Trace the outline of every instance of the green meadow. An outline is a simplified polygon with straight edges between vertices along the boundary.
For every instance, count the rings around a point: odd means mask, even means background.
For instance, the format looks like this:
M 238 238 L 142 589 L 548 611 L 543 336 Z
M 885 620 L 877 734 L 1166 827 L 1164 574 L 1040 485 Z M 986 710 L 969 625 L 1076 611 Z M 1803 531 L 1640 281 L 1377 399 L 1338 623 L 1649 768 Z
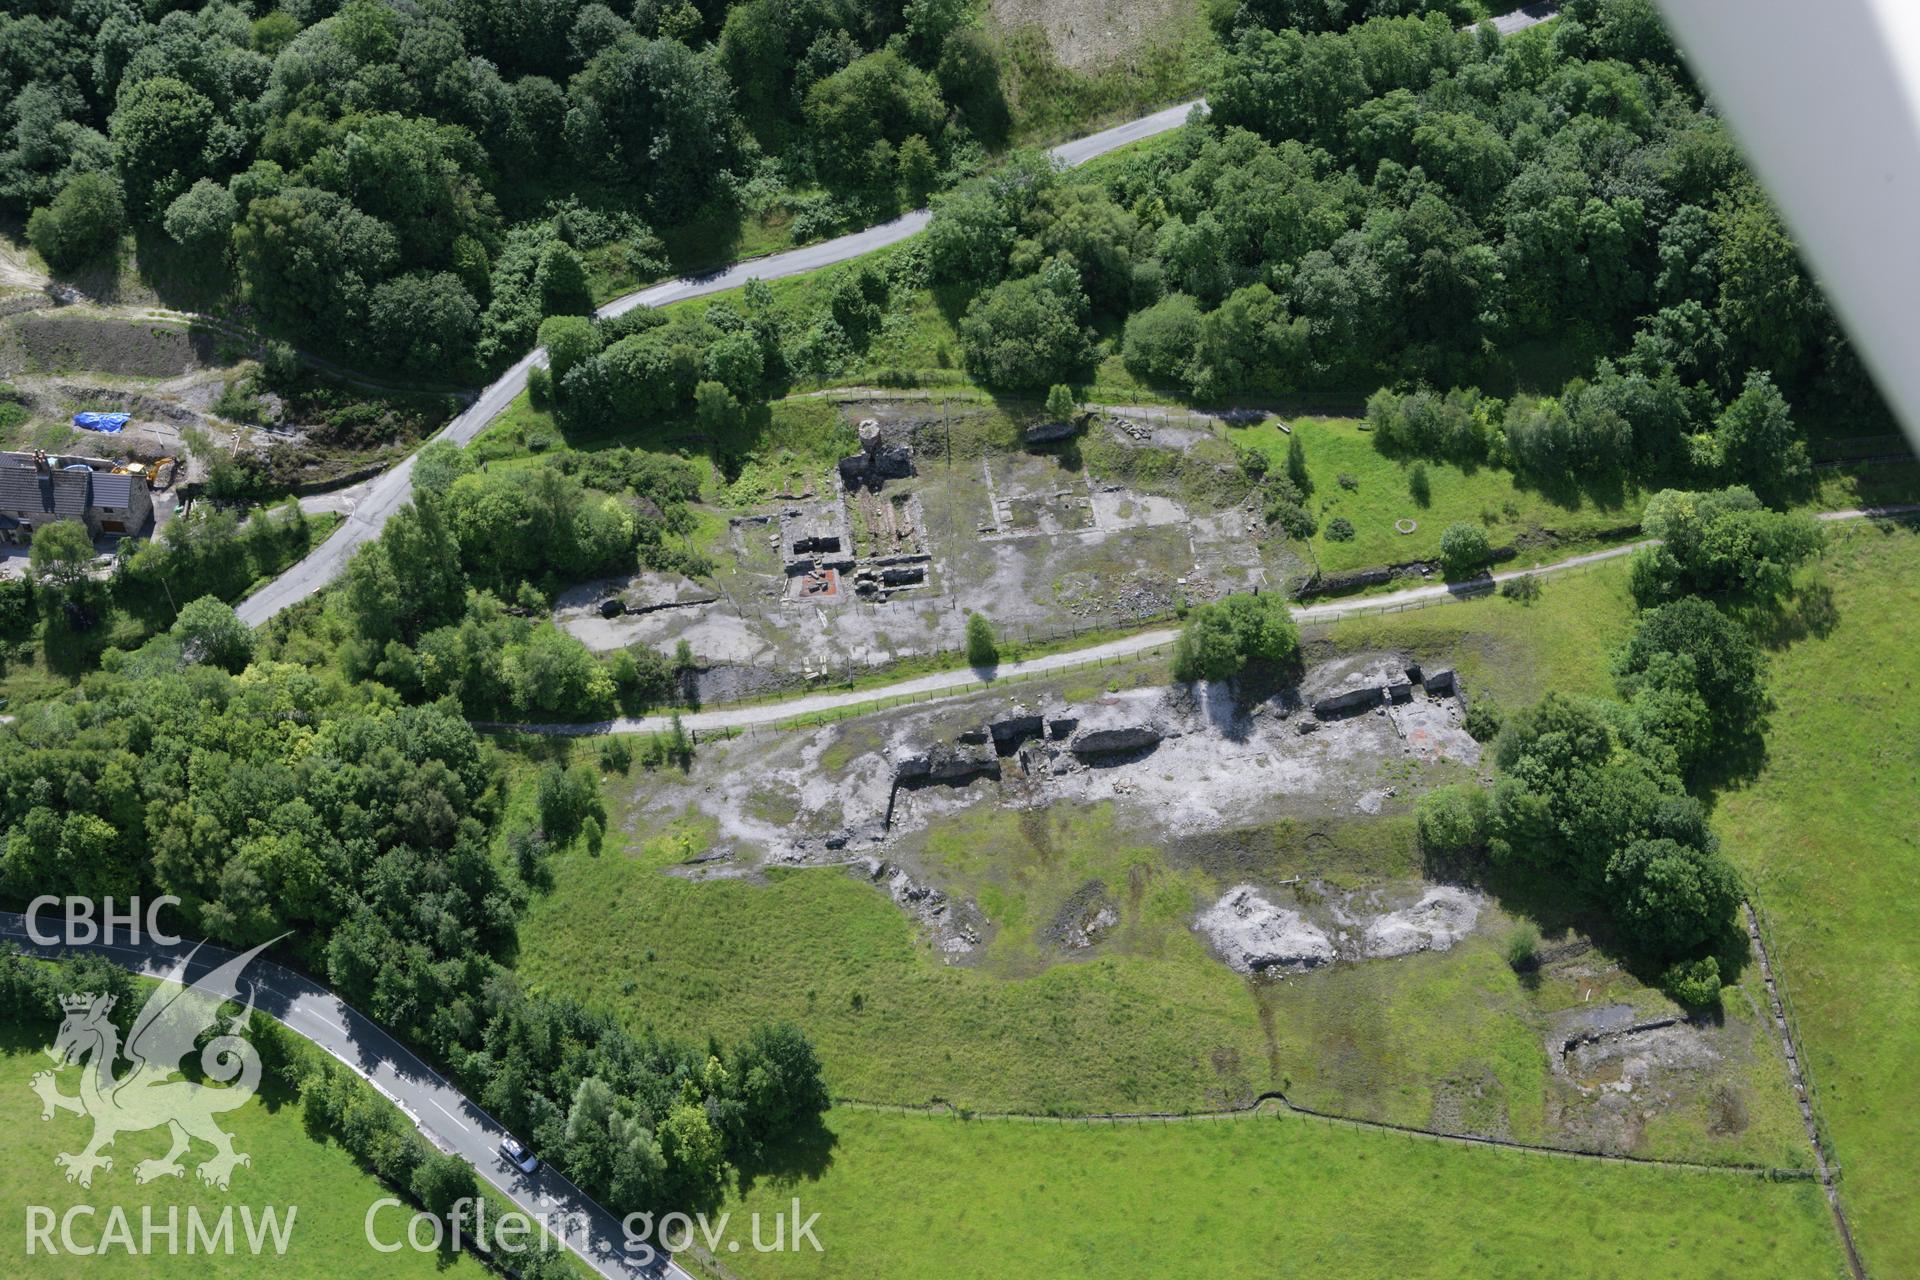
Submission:
M 818 1280 L 885 1275 L 899 1280 L 1205 1274 L 1227 1277 L 1339 1276 L 1365 1280 L 1477 1277 L 1541 1277 L 1550 1280 L 1750 1280 L 1755 1277 L 1833 1280 L 1846 1272 L 1818 1185 L 1471 1148 L 1286 1116 L 1181 1124 L 1061 1125 L 844 1111 L 834 1111 L 789 1162 L 804 1172 L 747 1180 L 728 1208 L 771 1216 L 798 1197 L 802 1216 L 817 1212 L 820 1250 L 728 1255 L 724 1264 L 746 1280 Z
M 1920 1180 L 1915 1177 L 1914 1152 L 1920 1145 L 1920 1060 L 1920 928 L 1920 669 L 1913 648 L 1915 619 L 1920 617 L 1920 535 L 1914 528 L 1857 524 L 1832 532 L 1826 554 L 1802 582 L 1810 605 L 1782 622 L 1776 640 L 1766 761 L 1756 780 L 1723 796 L 1715 821 L 1727 850 L 1745 873 L 1765 914 L 1775 963 L 1788 995 L 1801 1053 L 1816 1087 L 1815 1108 L 1842 1171 L 1841 1190 L 1870 1273 L 1876 1276 L 1920 1276 Z

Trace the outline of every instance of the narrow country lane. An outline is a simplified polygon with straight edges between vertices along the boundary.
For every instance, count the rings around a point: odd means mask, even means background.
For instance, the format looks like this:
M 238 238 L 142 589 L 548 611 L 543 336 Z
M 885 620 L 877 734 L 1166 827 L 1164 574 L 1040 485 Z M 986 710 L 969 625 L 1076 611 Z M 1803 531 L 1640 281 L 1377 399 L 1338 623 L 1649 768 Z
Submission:
M 600 317 L 618 316 L 640 305 L 656 307 L 740 287 L 752 279 L 773 280 L 816 271 L 898 243 L 925 229 L 932 216 L 924 207 L 870 228 L 830 240 L 742 262 L 714 272 L 667 281 L 615 299 L 597 310 Z M 238 617 L 255 628 L 336 580 L 357 547 L 377 537 L 387 520 L 411 499 L 411 456 L 375 480 L 350 515 L 323 545 L 237 606 Z M 1053 147 L 1048 154 L 1065 166 L 1076 166 L 1128 145 L 1178 128 L 1205 99 L 1194 99 Z M 512 365 L 434 438 L 464 445 L 470 442 L 524 390 L 531 369 L 545 362 L 545 351 L 537 348 Z M 1503 36 L 1543 22 L 1557 14 L 1558 0 L 1539 0 L 1492 19 Z
M 827 241 L 739 263 L 715 272 L 668 281 L 619 298 L 598 309 L 601 317 L 618 316 L 638 306 L 657 307 L 744 286 L 750 279 L 775 280 L 820 270 L 898 243 L 925 229 L 932 212 L 921 208 L 879 225 Z M 370 483 L 348 519 L 321 546 L 237 607 L 238 617 L 255 627 L 335 581 L 357 547 L 377 537 L 388 519 L 411 500 L 411 456 Z M 525 389 L 530 370 L 546 361 L 544 349 L 536 349 L 513 364 L 435 438 L 467 445 Z M 1052 154 L 1071 166 L 1131 143 L 1178 127 L 1198 103 L 1192 101 L 1054 148 Z
M 432 1143 L 470 1163 L 486 1181 L 535 1220 L 556 1223 L 568 1246 L 606 1280 L 694 1280 L 663 1254 L 646 1261 L 625 1251 L 621 1220 L 544 1163 L 533 1175 L 524 1175 L 499 1152 L 507 1131 L 445 1078 L 370 1019 L 314 981 L 269 960 L 256 959 L 243 976 L 256 1008 L 333 1056 L 398 1106 Z M 139 976 L 164 980 L 192 945 L 165 946 L 155 942 L 44 945 L 32 940 L 21 913 L 0 911 L 0 943 L 13 943 L 29 954 L 51 956 L 67 951 L 96 954 Z M 190 982 L 235 958 L 237 953 L 208 943 L 202 944 L 184 975 Z M 62 935 L 64 922 L 49 913 L 35 922 L 43 937 Z

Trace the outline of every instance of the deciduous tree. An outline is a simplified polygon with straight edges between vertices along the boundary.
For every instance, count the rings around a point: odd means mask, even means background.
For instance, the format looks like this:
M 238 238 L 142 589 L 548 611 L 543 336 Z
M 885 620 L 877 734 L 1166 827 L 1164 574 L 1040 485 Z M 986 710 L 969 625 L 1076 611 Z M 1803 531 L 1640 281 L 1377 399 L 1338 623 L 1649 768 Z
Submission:
M 1298 632 L 1283 596 L 1268 593 L 1261 595 L 1230 595 L 1192 609 L 1176 641 L 1172 665 L 1175 679 L 1182 681 L 1231 679 L 1251 661 L 1279 667 L 1292 666 L 1299 658 Z
M 1444 572 L 1449 580 L 1458 581 L 1473 577 L 1484 571 L 1490 559 L 1490 547 L 1484 527 L 1478 523 L 1465 521 L 1452 523 L 1443 531 L 1441 539 L 1441 558 Z
M 48 206 L 34 210 L 27 224 L 27 239 L 55 271 L 68 272 L 116 252 L 125 222 L 119 186 L 109 174 L 84 172 L 67 183 Z

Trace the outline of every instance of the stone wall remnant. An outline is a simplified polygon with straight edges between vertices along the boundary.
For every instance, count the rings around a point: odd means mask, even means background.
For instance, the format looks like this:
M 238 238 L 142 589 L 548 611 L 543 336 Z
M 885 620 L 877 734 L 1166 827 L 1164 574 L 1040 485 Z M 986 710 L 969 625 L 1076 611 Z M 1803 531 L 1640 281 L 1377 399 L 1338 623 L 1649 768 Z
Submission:
M 906 478 L 915 474 L 910 451 L 906 445 L 887 443 L 877 420 L 869 418 L 859 424 L 860 451 L 840 460 L 838 467 L 842 480 L 849 489 L 868 487 L 878 490 L 885 480 Z
M 1312 706 L 1313 715 L 1322 719 L 1332 718 L 1376 706 L 1384 699 L 1381 686 L 1365 685 L 1329 695 L 1314 702 Z
M 1069 744 L 1070 750 L 1077 756 L 1084 758 L 1111 755 L 1151 749 L 1163 740 L 1165 733 L 1161 727 L 1151 722 L 1133 723 L 1110 723 L 1085 726 L 1075 733 Z

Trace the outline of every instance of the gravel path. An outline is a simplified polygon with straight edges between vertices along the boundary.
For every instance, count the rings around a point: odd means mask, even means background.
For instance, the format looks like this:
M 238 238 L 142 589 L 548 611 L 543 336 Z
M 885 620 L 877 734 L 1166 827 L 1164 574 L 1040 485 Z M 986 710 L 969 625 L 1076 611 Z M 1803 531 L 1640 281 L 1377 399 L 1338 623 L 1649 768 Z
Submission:
M 965 696 L 1014 679 L 1064 671 L 1098 662 L 1133 656 L 1171 644 L 1178 630 L 1160 628 L 1083 648 L 1002 665 L 991 670 L 967 669 L 935 673 L 868 689 L 822 693 L 774 702 L 682 714 L 682 727 L 695 732 L 753 728 L 887 700 Z M 1429 584 L 1388 594 L 1295 607 L 1291 613 L 1300 624 L 1323 624 L 1367 613 L 1419 607 L 1483 595 L 1505 582 L 1526 577 L 1543 577 L 1626 556 L 1657 541 L 1648 539 L 1575 556 L 1543 567 L 1503 571 L 1463 584 Z M 671 715 L 655 715 L 573 724 L 514 724 L 482 722 L 477 727 L 564 736 L 659 732 L 670 728 Z M 1817 520 L 1832 522 L 1920 513 L 1920 502 L 1818 513 Z

